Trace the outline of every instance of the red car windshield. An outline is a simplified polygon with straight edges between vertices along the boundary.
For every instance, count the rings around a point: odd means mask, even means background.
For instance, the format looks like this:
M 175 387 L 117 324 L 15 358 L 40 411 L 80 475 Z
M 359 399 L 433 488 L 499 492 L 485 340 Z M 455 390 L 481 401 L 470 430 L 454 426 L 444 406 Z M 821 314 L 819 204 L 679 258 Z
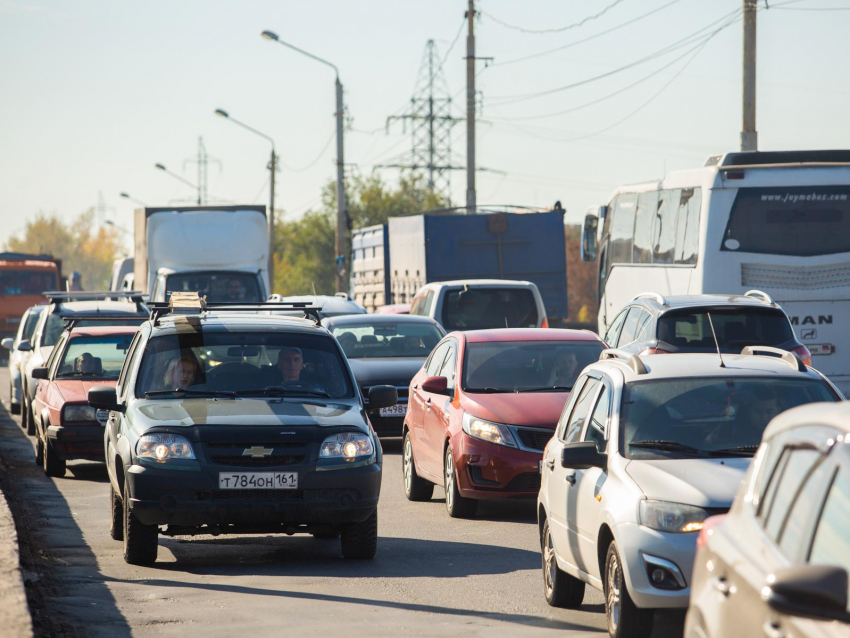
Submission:
M 476 393 L 568 391 L 572 389 L 576 379 L 584 367 L 598 360 L 604 345 L 597 341 L 516 341 L 512 342 L 487 342 L 471 343 L 467 344 L 463 372 L 463 388 L 465 392 Z

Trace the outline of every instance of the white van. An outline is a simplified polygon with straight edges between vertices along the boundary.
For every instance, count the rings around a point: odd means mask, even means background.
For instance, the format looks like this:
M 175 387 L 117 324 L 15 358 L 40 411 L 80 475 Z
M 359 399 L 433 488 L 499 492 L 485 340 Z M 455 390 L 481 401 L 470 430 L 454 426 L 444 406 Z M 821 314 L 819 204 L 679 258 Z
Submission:
M 493 279 L 477 279 L 434 282 L 422 286 L 413 298 L 410 314 L 432 317 L 447 331 L 504 328 L 548 328 L 548 320 L 540 292 L 534 282 Z

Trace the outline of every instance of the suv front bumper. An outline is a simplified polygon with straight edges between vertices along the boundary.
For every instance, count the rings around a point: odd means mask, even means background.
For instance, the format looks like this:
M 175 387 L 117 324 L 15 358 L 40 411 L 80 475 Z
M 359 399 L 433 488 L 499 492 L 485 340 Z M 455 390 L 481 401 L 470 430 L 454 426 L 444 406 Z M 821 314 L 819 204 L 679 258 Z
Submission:
M 316 471 L 315 467 L 301 466 L 288 466 L 277 468 L 262 468 L 262 472 L 299 472 L 298 490 L 268 489 L 223 490 L 218 488 L 218 472 L 233 472 L 237 468 L 221 466 L 203 466 L 200 471 L 180 470 L 137 465 L 132 466 L 125 472 L 131 509 L 140 522 L 150 525 L 170 525 L 180 527 L 221 526 L 256 530 L 281 531 L 280 527 L 299 525 L 333 526 L 366 520 L 377 508 L 381 482 L 381 463 L 358 467 Z

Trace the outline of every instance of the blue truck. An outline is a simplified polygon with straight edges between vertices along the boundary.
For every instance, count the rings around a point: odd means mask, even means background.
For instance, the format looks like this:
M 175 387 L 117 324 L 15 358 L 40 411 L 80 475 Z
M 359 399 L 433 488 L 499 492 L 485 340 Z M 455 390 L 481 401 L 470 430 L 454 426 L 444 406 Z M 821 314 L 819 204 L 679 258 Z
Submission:
M 351 297 L 372 312 L 382 305 L 410 302 L 420 286 L 427 283 L 460 279 L 511 279 L 531 281 L 536 284 L 542 296 L 549 321 L 562 322 L 567 318 L 567 278 L 563 210 L 557 209 L 549 212 L 466 214 L 423 214 L 390 218 L 388 224 L 368 227 L 354 231 L 352 240 L 351 281 Z

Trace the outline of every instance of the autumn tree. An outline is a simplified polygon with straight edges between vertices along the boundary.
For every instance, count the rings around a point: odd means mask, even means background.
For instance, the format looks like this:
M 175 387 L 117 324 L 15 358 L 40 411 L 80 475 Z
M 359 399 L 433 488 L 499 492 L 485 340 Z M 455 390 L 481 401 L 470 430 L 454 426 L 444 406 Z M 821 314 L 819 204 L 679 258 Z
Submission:
M 577 225 L 567 225 L 565 229 L 565 239 L 567 270 L 568 316 L 567 321 L 571 324 L 582 324 L 596 331 L 596 320 L 598 309 L 597 282 L 597 262 L 582 262 L 580 254 L 580 244 L 582 227 Z
M 62 260 L 63 273 L 67 276 L 71 271 L 77 271 L 81 274 L 82 284 L 85 289 L 96 290 L 108 288 L 112 263 L 124 250 L 116 229 L 109 227 L 96 225 L 94 209 L 89 209 L 67 224 L 54 213 L 39 212 L 27 222 L 22 235 L 12 237 L 7 241 L 5 249 L 14 252 L 41 254 L 48 254 Z

